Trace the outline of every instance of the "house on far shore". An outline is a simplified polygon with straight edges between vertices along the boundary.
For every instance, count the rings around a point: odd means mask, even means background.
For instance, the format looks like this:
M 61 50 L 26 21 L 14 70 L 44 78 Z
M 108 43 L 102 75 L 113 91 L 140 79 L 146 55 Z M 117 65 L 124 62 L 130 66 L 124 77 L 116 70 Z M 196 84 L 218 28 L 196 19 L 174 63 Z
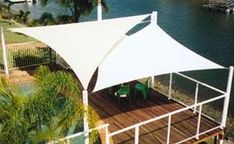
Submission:
M 202 6 L 211 10 L 223 11 L 228 13 L 230 12 L 234 12 L 234 0 L 209 0 L 209 3 Z

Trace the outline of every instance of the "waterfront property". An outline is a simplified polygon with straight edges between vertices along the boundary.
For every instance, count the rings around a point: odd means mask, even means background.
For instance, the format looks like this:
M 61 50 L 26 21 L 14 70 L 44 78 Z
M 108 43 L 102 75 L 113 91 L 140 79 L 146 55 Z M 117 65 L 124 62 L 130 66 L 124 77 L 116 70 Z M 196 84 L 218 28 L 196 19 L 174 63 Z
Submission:
M 156 12 L 151 15 L 146 15 L 93 22 L 66 25 L 42 27 L 13 29 L 13 31 L 22 33 L 33 37 L 47 44 L 61 56 L 70 66 L 79 79 L 83 87 L 83 102 L 87 105 L 89 100 L 91 105 L 95 107 L 101 118 L 102 122 L 109 124 L 109 128 L 105 125 L 97 128 L 106 128 L 102 139 L 107 143 L 125 143 L 134 142 L 135 144 L 140 143 L 195 143 L 214 136 L 222 135 L 225 128 L 233 73 L 233 67 L 230 67 L 229 78 L 227 86 L 227 91 L 223 91 L 208 85 L 184 75 L 178 72 L 186 71 L 210 69 L 225 69 L 225 68 L 189 50 L 177 42 L 169 36 L 156 24 L 157 21 Z M 194 104 L 186 106 L 173 99 L 172 94 L 172 82 L 174 73 L 178 75 L 195 82 L 196 84 Z M 224 106 L 221 121 L 215 121 L 208 117 L 202 114 L 203 106 L 211 102 L 220 100 L 224 99 Z M 154 91 L 154 75 L 170 74 L 169 90 L 167 97 Z M 199 87 L 201 85 L 216 91 L 220 94 L 214 98 L 203 101 L 198 101 Z M 134 91 L 141 88 L 135 86 L 137 82 L 127 83 L 145 77 L 150 77 L 151 81 L 151 90 L 147 83 L 143 86 L 142 95 L 146 95 L 142 98 L 138 98 L 139 92 Z M 130 36 L 125 34 L 138 23 L 143 23 L 150 22 L 144 20 L 151 16 L 150 24 Z M 85 134 L 87 144 L 89 128 L 85 117 L 84 119 L 84 132 L 76 135 L 65 137 L 68 139 Z M 7 57 L 6 52 L 3 52 L 5 71 L 8 75 Z M 128 107 L 121 106 L 125 101 L 129 102 Z M 124 84 L 116 88 L 109 89 L 118 84 Z M 70 35 L 70 38 L 63 37 L 64 34 Z M 96 69 L 98 74 L 94 76 Z M 76 44 L 79 39 L 79 45 Z M 117 102 L 114 101 L 117 97 Z
M 209 0 L 209 3 L 205 5 L 203 5 L 203 7 L 213 10 L 223 11 L 228 13 L 230 12 L 234 12 L 234 0 Z

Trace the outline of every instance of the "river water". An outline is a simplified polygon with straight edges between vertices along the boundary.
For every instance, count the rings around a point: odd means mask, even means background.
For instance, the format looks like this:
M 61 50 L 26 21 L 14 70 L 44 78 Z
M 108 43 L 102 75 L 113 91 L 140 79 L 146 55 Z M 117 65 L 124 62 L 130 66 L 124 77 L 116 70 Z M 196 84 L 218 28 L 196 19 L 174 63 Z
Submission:
M 153 11 L 158 11 L 158 24 L 169 34 L 178 41 L 192 50 L 213 61 L 223 66 L 227 67 L 234 64 L 234 14 L 232 13 L 228 14 L 219 12 L 214 12 L 202 9 L 202 5 L 207 3 L 207 1 L 201 0 L 143 0 L 107 0 L 110 7 L 109 13 L 104 15 L 104 18 L 110 18 L 128 16 L 151 13 Z M 23 9 L 31 11 L 31 17 L 38 18 L 42 12 L 50 12 L 55 15 L 65 13 L 70 13 L 66 10 L 54 3 L 50 3 L 47 7 L 42 7 L 38 4 L 34 5 L 20 4 L 15 4 L 10 7 L 15 10 Z M 225 90 L 226 84 L 226 79 L 228 71 L 217 71 L 211 74 L 208 72 L 202 72 L 203 74 L 198 73 L 194 72 L 188 74 L 196 77 L 201 80 Z M 229 114 L 234 115 L 234 85 L 232 89 L 230 108 Z M 96 10 L 92 15 L 87 18 L 82 18 L 83 21 L 88 20 L 92 20 L 96 19 Z

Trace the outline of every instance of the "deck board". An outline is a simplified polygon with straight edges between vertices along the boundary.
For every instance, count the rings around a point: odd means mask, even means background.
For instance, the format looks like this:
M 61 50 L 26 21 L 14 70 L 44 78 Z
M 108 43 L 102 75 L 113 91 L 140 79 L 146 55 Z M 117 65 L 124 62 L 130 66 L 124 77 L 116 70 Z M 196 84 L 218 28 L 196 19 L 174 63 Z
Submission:
M 109 131 L 112 132 L 119 130 L 138 123 L 173 111 L 184 108 L 184 106 L 172 100 L 168 100 L 167 97 L 153 90 L 150 91 L 150 99 L 146 101 L 138 95 L 136 99 L 131 103 L 128 102 L 127 99 L 122 99 L 120 105 L 112 98 L 108 96 L 107 90 L 103 90 L 98 92 L 94 93 L 89 96 L 89 104 L 96 110 L 100 117 L 100 120 L 105 123 L 109 123 Z M 194 135 L 196 132 L 197 123 L 198 115 L 193 113 L 192 110 L 188 110 L 172 116 L 171 137 L 171 143 L 175 143 L 182 140 Z M 150 123 L 140 127 L 140 136 L 139 140 L 140 144 L 148 144 L 165 143 L 167 135 L 167 125 L 168 117 L 160 120 Z M 134 143 L 134 130 L 130 130 L 120 134 L 112 137 L 113 143 L 130 144 Z M 218 124 L 207 118 L 202 116 L 200 132 L 204 131 L 211 128 L 218 126 Z M 203 135 L 199 138 L 206 138 L 212 135 L 217 135 L 223 131 L 220 129 L 218 129 Z M 199 140 L 193 139 L 185 143 L 195 143 Z M 133 82 L 131 85 L 135 84 L 137 82 Z

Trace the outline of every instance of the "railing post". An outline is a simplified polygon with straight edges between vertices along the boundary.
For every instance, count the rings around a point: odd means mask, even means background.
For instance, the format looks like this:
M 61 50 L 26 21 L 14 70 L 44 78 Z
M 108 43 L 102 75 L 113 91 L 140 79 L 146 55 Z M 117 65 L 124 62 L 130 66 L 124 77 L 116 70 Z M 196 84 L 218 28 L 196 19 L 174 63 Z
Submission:
M 101 0 L 98 0 L 97 13 L 97 19 L 98 21 L 102 20 L 102 7 Z
M 168 125 L 167 138 L 167 144 L 171 143 L 170 142 L 170 138 L 171 124 L 171 119 L 172 115 L 169 115 L 168 118 Z
M 85 144 L 89 144 L 89 133 L 88 118 L 88 113 L 87 115 L 88 111 L 88 91 L 87 90 L 83 90 L 83 94 L 82 92 L 83 96 L 83 103 L 85 112 L 84 115 L 84 129 L 85 135 L 84 133 L 85 140 Z
M 134 144 L 139 144 L 139 125 L 136 125 L 135 130 L 135 137 Z
M 50 65 L 53 61 L 52 50 L 52 48 L 48 47 L 49 49 L 49 53 L 50 61 Z
M 5 45 L 5 40 L 4 36 L 3 27 L 1 27 L 1 35 L 2 49 L 3 55 L 2 53 L 3 57 L 4 69 L 6 75 L 9 76 L 9 70 L 7 58 L 8 57 L 7 52 L 6 43 Z
M 110 144 L 109 132 L 108 127 L 110 125 L 107 125 L 105 129 L 105 132 L 106 136 L 105 134 L 106 138 L 106 144 Z
M 194 109 L 193 113 L 195 113 L 197 108 L 198 95 L 199 87 L 199 83 L 196 83 L 196 88 L 195 93 L 194 106 L 195 104 Z
M 224 100 L 223 111 L 222 116 L 222 120 L 221 124 L 222 128 L 225 128 L 226 124 L 226 123 L 228 112 L 229 103 L 231 90 L 232 85 L 233 73 L 233 66 L 230 66 L 229 72 L 228 83 L 227 81 L 226 95 Z
M 172 89 L 172 73 L 170 73 L 170 77 L 169 86 L 169 94 L 167 95 L 169 95 L 168 99 L 171 99 Z
M 200 105 L 199 110 L 198 119 L 197 126 L 196 135 L 196 139 L 199 139 L 200 126 L 201 120 L 202 109 L 202 105 Z

